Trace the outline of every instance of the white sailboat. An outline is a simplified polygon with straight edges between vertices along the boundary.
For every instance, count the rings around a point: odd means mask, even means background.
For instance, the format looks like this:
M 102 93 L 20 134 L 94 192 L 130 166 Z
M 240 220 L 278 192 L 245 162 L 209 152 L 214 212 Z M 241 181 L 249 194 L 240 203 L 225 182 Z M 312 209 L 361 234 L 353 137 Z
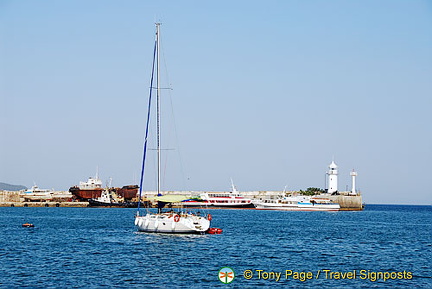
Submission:
M 153 76 L 156 59 L 156 73 L 157 85 L 156 89 L 157 93 L 156 97 L 157 107 L 156 111 L 157 115 L 157 119 L 156 123 L 157 129 L 157 196 L 153 199 L 158 202 L 158 209 L 157 213 L 153 213 L 148 209 L 145 215 L 141 216 L 139 206 L 135 220 L 135 224 L 140 232 L 167 233 L 205 233 L 210 229 L 211 215 L 203 215 L 188 213 L 180 211 L 176 212 L 171 209 L 164 212 L 163 207 L 169 203 L 176 203 L 186 199 L 188 197 L 176 195 L 161 195 L 160 179 L 161 175 L 161 156 L 160 133 L 160 76 L 159 72 L 160 64 L 160 23 L 156 23 L 156 27 L 155 52 L 153 62 L 153 68 L 150 89 L 149 105 L 147 119 L 146 134 L 144 144 L 143 162 L 142 169 L 139 196 L 141 201 L 142 186 L 144 174 L 144 168 L 146 152 L 150 115 L 151 94 L 153 83 Z

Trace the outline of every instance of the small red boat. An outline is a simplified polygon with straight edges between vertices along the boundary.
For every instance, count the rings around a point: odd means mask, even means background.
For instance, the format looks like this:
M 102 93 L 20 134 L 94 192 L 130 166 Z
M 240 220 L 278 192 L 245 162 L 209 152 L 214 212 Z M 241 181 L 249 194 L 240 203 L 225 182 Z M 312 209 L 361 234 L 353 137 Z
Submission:
M 29 223 L 25 223 L 21 225 L 23 226 L 21 227 L 28 227 L 26 228 L 30 227 L 34 227 L 34 224 Z

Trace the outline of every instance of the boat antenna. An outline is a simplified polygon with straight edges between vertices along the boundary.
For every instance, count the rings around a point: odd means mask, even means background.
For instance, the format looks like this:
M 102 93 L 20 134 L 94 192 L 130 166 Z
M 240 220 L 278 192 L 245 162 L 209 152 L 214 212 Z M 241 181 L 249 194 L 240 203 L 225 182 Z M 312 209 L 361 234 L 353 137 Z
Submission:
M 149 129 L 150 118 L 151 112 L 152 92 L 153 88 L 154 74 L 155 64 L 157 45 L 157 40 L 155 40 L 154 50 L 153 57 L 152 69 L 150 85 L 149 94 L 148 104 L 147 119 L 146 126 L 146 130 L 143 148 L 143 155 L 141 172 L 139 189 L 139 193 L 138 208 L 137 215 L 139 215 L 141 200 L 143 183 L 145 167 L 146 154 L 147 150 L 147 145 Z
M 235 186 L 232 178 L 230 178 L 231 181 L 232 193 L 237 193 L 238 192 Z

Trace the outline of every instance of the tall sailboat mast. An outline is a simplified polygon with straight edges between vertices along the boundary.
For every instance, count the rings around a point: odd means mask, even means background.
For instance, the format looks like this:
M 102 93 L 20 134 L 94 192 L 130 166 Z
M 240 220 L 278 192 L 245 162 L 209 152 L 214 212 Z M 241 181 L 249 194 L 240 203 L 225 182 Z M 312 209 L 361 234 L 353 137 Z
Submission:
M 157 195 L 160 196 L 161 194 L 161 155 L 160 134 L 160 90 L 161 92 L 160 85 L 160 23 L 156 23 L 156 28 L 157 50 Z

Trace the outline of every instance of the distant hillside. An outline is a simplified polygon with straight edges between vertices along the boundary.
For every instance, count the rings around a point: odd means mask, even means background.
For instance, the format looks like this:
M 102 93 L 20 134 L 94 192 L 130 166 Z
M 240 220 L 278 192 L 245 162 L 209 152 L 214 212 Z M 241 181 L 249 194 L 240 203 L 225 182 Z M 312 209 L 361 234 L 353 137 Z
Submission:
M 27 187 L 20 185 L 13 185 L 5 183 L 0 182 L 0 190 L 12 191 L 16 191 L 25 190 L 27 189 Z

